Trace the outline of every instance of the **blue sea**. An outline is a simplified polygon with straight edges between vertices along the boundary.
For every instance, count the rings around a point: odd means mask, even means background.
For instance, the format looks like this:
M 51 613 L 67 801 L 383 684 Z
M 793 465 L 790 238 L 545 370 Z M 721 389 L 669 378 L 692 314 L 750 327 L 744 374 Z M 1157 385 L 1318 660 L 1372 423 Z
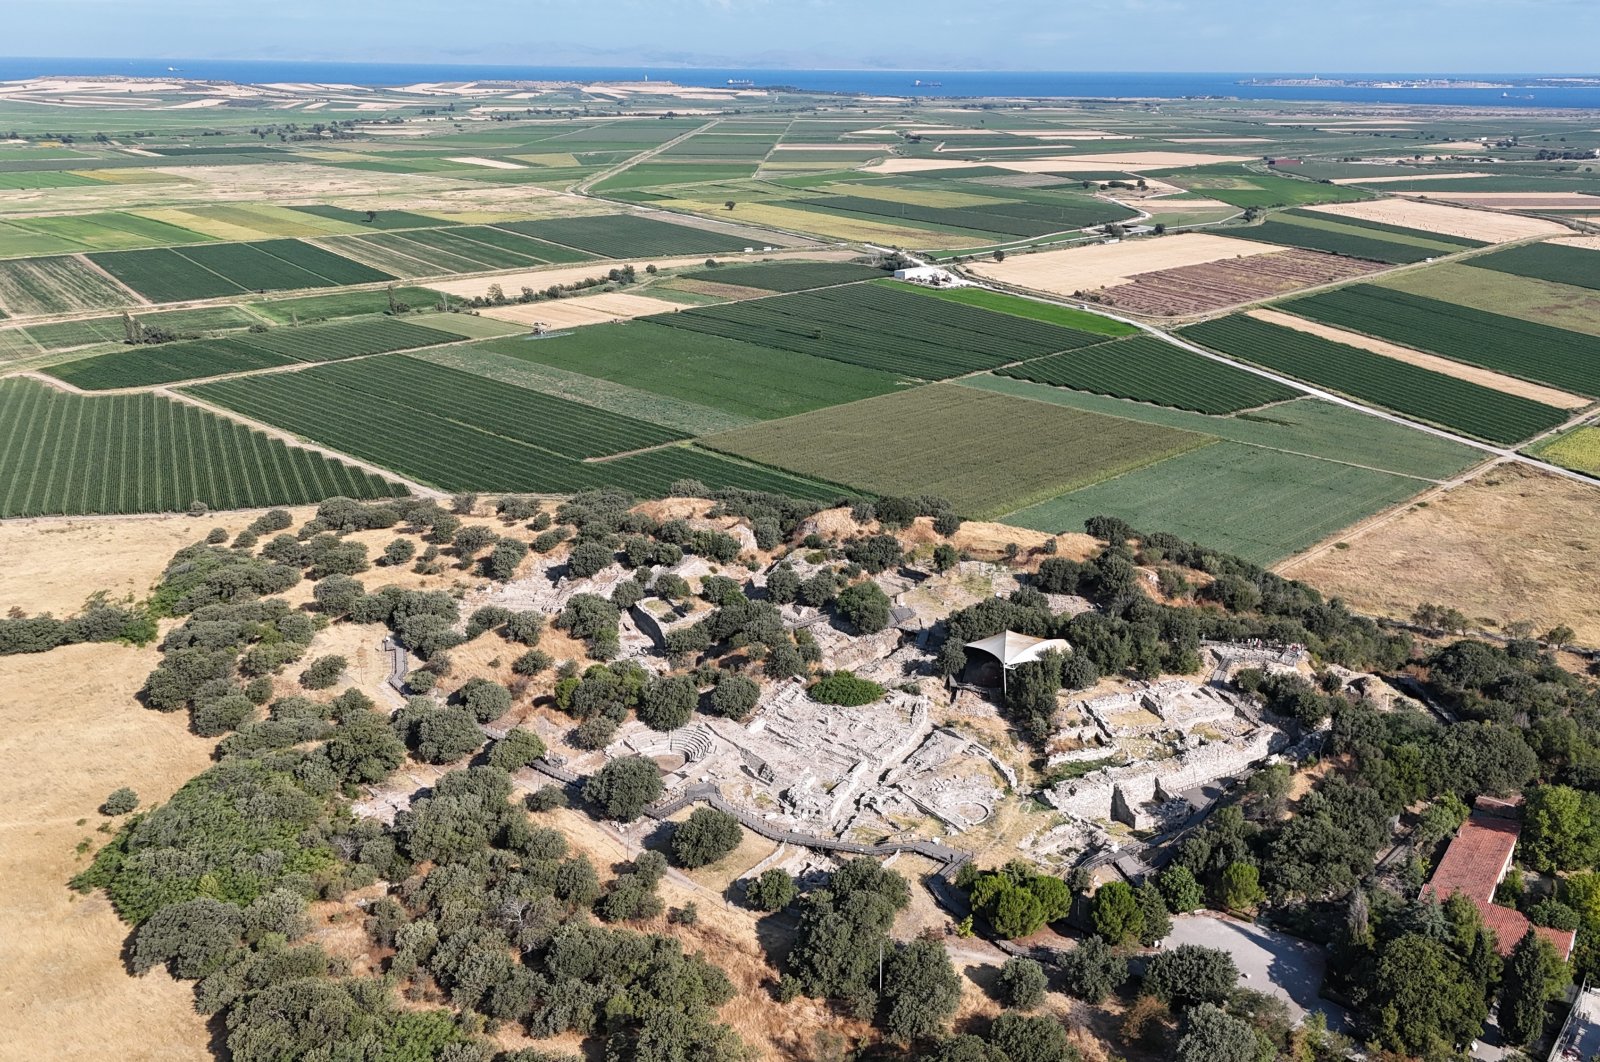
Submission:
M 69 58 L 0 58 L 0 80 L 56 75 L 176 76 L 247 83 L 279 82 L 348 83 L 375 86 L 402 85 L 426 81 L 506 80 L 610 81 L 649 78 L 693 86 L 722 86 L 731 80 L 825 92 L 951 98 L 985 96 L 1096 98 L 1225 96 L 1246 99 L 1558 108 L 1600 108 L 1600 87 L 1490 89 L 1383 89 L 1318 86 L 1279 87 L 1238 84 L 1245 79 L 1306 76 L 1280 72 L 1142 73 L 898 70 L 815 70 L 670 67 L 542 67 L 538 66 L 247 60 Z M 1461 73 L 1446 75 L 1416 73 L 1352 74 L 1318 71 L 1323 78 L 1408 79 L 1442 76 L 1471 80 L 1513 79 L 1518 75 Z

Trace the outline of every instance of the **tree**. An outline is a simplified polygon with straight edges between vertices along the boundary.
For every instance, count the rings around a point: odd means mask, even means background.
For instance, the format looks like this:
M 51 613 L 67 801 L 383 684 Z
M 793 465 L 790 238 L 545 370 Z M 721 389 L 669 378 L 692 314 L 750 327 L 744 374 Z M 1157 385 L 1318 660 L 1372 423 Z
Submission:
M 1045 922 L 1045 914 L 1043 906 L 1030 890 L 1020 887 L 1008 886 L 1002 888 L 993 905 L 991 919 L 998 934 L 1008 939 L 1015 939 L 1030 935 L 1038 930 Z
M 1169 1004 L 1188 1005 L 1204 1002 L 1221 1003 L 1233 991 L 1238 979 L 1238 970 L 1231 956 L 1224 951 L 1191 944 L 1185 944 L 1155 956 L 1146 969 L 1143 991 Z
M 862 634 L 871 634 L 882 630 L 889 624 L 891 604 L 888 597 L 875 582 L 867 580 L 851 586 L 841 592 L 836 600 L 836 606 L 840 614 L 845 618 Z
M 1003 964 L 995 986 L 995 994 L 1003 1006 L 1026 1010 L 1033 1009 L 1043 1002 L 1048 985 L 1048 978 L 1041 964 L 1030 958 L 1015 956 L 1010 958 Z
M 357 783 L 370 783 L 382 780 L 405 761 L 405 744 L 382 717 L 372 711 L 361 711 L 344 720 L 325 741 L 322 750 L 330 766 L 342 781 Z M 470 739 L 476 741 L 482 738 L 473 734 Z
M 436 764 L 450 763 L 483 745 L 484 736 L 472 715 L 463 710 L 455 708 L 442 708 L 430 712 L 417 723 L 417 756 L 426 762 Z
M 645 689 L 642 701 L 637 710 L 638 718 L 652 729 L 662 732 L 668 732 L 683 727 L 690 719 L 698 702 L 698 691 L 693 680 L 686 675 L 663 677 L 652 683 Z
M 416 545 L 412 540 L 404 538 L 394 538 L 384 549 L 379 561 L 380 565 L 393 567 L 404 565 L 412 560 L 416 552 Z
M 1140 906 L 1132 888 L 1124 882 L 1116 881 L 1102 886 L 1094 895 L 1091 910 L 1091 921 L 1098 935 L 1112 945 L 1120 945 L 1139 936 L 1143 927 Z
M 120 787 L 110 792 L 99 809 L 104 814 L 110 816 L 117 816 L 129 813 L 138 807 L 139 799 L 135 791 L 128 787 Z
M 1110 945 L 1099 936 L 1086 937 L 1073 950 L 1062 955 L 1059 964 L 1065 990 L 1071 995 L 1092 1004 L 1098 1004 L 1128 978 L 1128 966 L 1126 960 L 1116 954 Z
M 644 807 L 659 798 L 664 789 L 659 770 L 654 762 L 641 756 L 630 756 L 611 760 L 584 784 L 583 793 L 585 799 L 600 806 L 608 817 L 622 821 L 632 821 L 641 813 Z
M 1380 955 L 1372 985 L 1380 1045 L 1410 1055 L 1450 1055 L 1480 1033 L 1488 1011 L 1483 994 L 1445 944 L 1408 932 L 1388 943 Z
M 139 926 L 133 942 L 132 967 L 140 976 L 156 966 L 170 963 L 173 973 L 180 978 L 197 979 L 215 972 L 239 943 L 243 932 L 243 915 L 237 906 L 208 898 L 199 898 L 161 908 Z
M 859 678 L 847 670 L 839 670 L 825 676 L 811 685 L 808 691 L 811 699 L 820 703 L 849 707 L 859 706 L 875 702 L 886 694 L 882 686 L 869 680 Z
M 778 868 L 769 868 L 747 885 L 745 896 L 747 904 L 757 910 L 774 912 L 782 910 L 790 905 L 798 894 L 798 889 L 792 877 L 786 872 Z
M 584 541 L 574 546 L 569 554 L 568 561 L 568 573 L 575 578 L 586 578 L 597 574 L 612 564 L 614 557 L 613 551 L 598 541 Z
M 885 1011 L 882 1019 L 885 1030 L 890 1037 L 901 1042 L 925 1039 L 944 1032 L 960 1001 L 961 982 L 952 965 L 943 943 L 936 940 L 918 939 L 898 946 L 886 957 L 883 974 Z
M 1265 893 L 1259 883 L 1259 870 L 1253 863 L 1235 862 L 1228 865 L 1223 871 L 1220 889 L 1221 903 L 1231 911 L 1244 911 L 1253 908 L 1265 898 Z
M 947 543 L 941 543 L 935 547 L 932 558 L 934 570 L 938 572 L 946 572 L 954 568 L 960 559 L 960 555 L 954 546 Z
M 1172 931 L 1172 923 L 1164 898 L 1154 882 L 1147 880 L 1136 890 L 1135 897 L 1140 917 L 1140 929 L 1138 935 L 1141 945 L 1152 946 L 1164 939 Z
M 511 708 L 512 698 L 510 691 L 503 685 L 481 677 L 473 677 L 457 691 L 464 708 L 479 723 L 490 723 L 502 717 Z
M 1203 904 L 1204 898 L 1203 890 L 1188 867 L 1175 863 L 1165 868 L 1156 879 L 1156 886 L 1160 890 L 1169 910 L 1174 913 L 1186 913 L 1196 910 Z
M 1568 979 L 1567 967 L 1552 945 L 1531 927 L 1518 942 L 1506 963 L 1498 1010 L 1500 1026 L 1511 1043 L 1527 1046 L 1538 1040 L 1544 1028 L 1548 1003 L 1559 995 Z
M 528 545 L 522 541 L 503 537 L 497 542 L 484 562 L 484 572 L 488 577 L 502 582 L 511 580 L 516 575 L 516 570 L 528 553 Z
M 1192 1008 L 1187 1015 L 1187 1030 L 1177 1044 L 1176 1062 L 1255 1062 L 1260 1052 L 1260 1045 L 1255 1032 L 1249 1022 L 1233 1016 L 1212 1003 L 1203 1003 Z
M 737 721 L 742 721 L 753 711 L 760 697 L 761 688 L 758 683 L 742 675 L 723 673 L 719 677 L 711 696 L 712 707 L 719 714 Z
M 1584 793 L 1564 785 L 1542 785 L 1533 789 L 1528 795 L 1521 845 L 1522 852 L 1529 865 L 1540 871 L 1571 870 L 1593 866 L 1600 853 L 1600 796 Z
M 713 863 L 737 849 L 743 836 L 737 818 L 729 813 L 709 807 L 702 807 L 694 810 L 686 821 L 675 828 L 671 840 L 671 849 L 675 860 L 680 866 L 693 869 Z

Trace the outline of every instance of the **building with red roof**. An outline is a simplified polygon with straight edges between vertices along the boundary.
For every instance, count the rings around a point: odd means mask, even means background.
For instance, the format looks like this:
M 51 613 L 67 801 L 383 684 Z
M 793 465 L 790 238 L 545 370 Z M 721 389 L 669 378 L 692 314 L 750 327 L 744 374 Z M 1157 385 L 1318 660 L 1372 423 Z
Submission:
M 1486 926 L 1496 933 L 1498 953 L 1507 957 L 1532 924 L 1517 910 L 1494 904 L 1494 892 L 1511 867 L 1520 830 L 1519 809 L 1516 803 L 1480 797 L 1471 813 L 1450 844 L 1424 891 L 1442 900 L 1457 893 L 1465 894 L 1477 907 Z M 1575 931 L 1541 927 L 1531 927 L 1552 944 L 1564 960 L 1570 957 L 1575 941 Z

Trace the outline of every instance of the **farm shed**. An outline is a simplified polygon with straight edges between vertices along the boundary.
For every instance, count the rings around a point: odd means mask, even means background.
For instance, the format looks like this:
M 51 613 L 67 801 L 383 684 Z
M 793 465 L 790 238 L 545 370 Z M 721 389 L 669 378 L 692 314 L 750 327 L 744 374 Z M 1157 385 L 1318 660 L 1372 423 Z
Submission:
M 1055 638 L 1043 639 L 1007 630 L 990 637 L 967 643 L 963 647 L 971 654 L 989 657 L 994 663 L 976 665 L 977 684 L 993 686 L 996 682 L 984 680 L 991 677 L 998 663 L 999 683 L 1004 689 L 1006 683 L 1005 673 L 1019 665 L 1037 660 L 1047 652 L 1054 651 L 1064 653 L 1071 652 L 1071 646 L 1065 639 Z M 969 672 L 975 669 L 969 664 Z

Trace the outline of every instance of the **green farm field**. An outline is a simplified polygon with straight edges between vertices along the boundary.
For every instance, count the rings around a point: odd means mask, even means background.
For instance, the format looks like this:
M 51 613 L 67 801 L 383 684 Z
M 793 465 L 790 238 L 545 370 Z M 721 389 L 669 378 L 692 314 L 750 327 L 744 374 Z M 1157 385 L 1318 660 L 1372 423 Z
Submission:
M 730 338 L 923 379 L 940 379 L 1105 341 L 1106 337 L 1010 314 L 954 305 L 893 285 L 869 284 L 822 290 L 649 317 L 645 321 L 687 331 Z
M 39 324 L 0 331 L 0 348 L 17 350 L 16 356 L 27 353 L 68 349 L 102 343 L 123 342 L 126 332 L 123 318 L 119 315 Z M 241 308 L 232 305 L 134 314 L 146 328 L 159 328 L 178 334 L 241 330 L 257 323 L 257 319 Z M 23 342 L 7 343 L 7 337 Z
M 1576 246 L 1546 243 L 1524 245 L 1473 258 L 1469 264 L 1476 268 L 1488 269 L 1516 276 L 1566 284 L 1593 290 L 1600 290 L 1600 251 Z
M 1224 353 L 1391 410 L 1493 442 L 1513 444 L 1559 424 L 1568 417 L 1566 411 L 1438 373 L 1388 357 L 1240 315 L 1235 315 L 1184 328 L 1180 333 L 1185 338 Z
M 778 418 L 893 391 L 903 386 L 895 375 L 838 361 L 660 325 L 646 321 L 586 326 L 565 335 L 537 339 L 511 338 L 482 344 L 482 348 L 513 358 L 606 379 L 639 390 L 657 393 L 752 419 Z
M 1224 417 L 1210 416 L 991 375 L 963 378 L 960 385 L 1143 423 L 1210 435 L 1222 439 L 1311 457 L 1363 466 L 1415 478 L 1439 481 L 1450 478 L 1483 461 L 1486 455 L 1478 449 L 1319 399 L 1302 398 L 1263 410 Z
M 885 285 L 892 285 L 895 290 L 908 291 L 956 304 L 1024 317 L 1084 332 L 1111 337 L 1131 336 L 1139 331 L 1136 327 L 1093 313 L 976 287 L 936 289 L 885 281 Z
M 55 365 L 45 371 L 86 391 L 147 386 L 306 362 L 329 361 L 456 342 L 460 339 L 453 334 L 385 317 L 282 329 L 211 339 L 139 346 Z
M 1207 443 L 1206 437 L 947 385 L 933 385 L 727 432 L 705 440 L 709 447 L 813 477 L 884 495 L 928 493 L 948 499 L 960 513 L 974 517 L 996 516 L 1092 482 L 1148 465 Z
M 1600 395 L 1600 338 L 1512 317 L 1366 284 L 1359 284 L 1290 301 L 1281 308 L 1302 316 L 1464 362 L 1586 395 Z
M 860 281 L 883 276 L 883 270 L 853 263 L 817 262 L 798 262 L 794 263 L 759 263 L 744 265 L 723 266 L 684 274 L 684 278 L 747 287 L 781 293 L 799 291 Z
M 250 291 L 307 289 L 379 282 L 396 279 L 388 274 L 303 241 L 287 239 L 247 243 L 222 243 L 181 248 L 114 252 L 91 255 L 91 261 L 152 302 L 162 302 L 236 295 Z
M 196 407 L 150 394 L 86 398 L 70 395 L 31 380 L 0 380 L 0 517 L 186 511 L 196 502 L 218 509 L 308 503 L 338 494 L 362 499 L 406 494 L 403 487 L 349 465 L 297 448 Z
M 250 303 L 249 310 L 279 324 L 310 323 L 322 320 L 385 313 L 390 305 L 390 288 L 348 291 Z M 394 299 L 414 310 L 438 306 L 441 293 L 424 288 L 396 285 L 393 289 Z
M 1264 208 L 1364 200 L 1372 197 L 1369 193 L 1357 188 L 1327 184 L 1293 178 L 1241 172 L 1236 176 L 1207 172 L 1177 172 L 1163 178 L 1190 190 L 1200 192 L 1206 196 L 1239 208 L 1253 207 Z
M 616 214 L 502 224 L 498 227 L 552 243 L 605 257 L 620 258 L 740 251 L 754 241 L 727 234 L 638 215 Z
M 78 257 L 72 255 L 0 261 L 0 306 L 12 316 L 41 315 L 105 309 L 134 305 L 136 300 L 132 294 Z
M 1472 267 L 1469 262 L 1439 264 L 1422 270 L 1401 271 L 1378 278 L 1374 283 L 1380 287 L 1593 336 L 1600 337 L 1600 292 L 1567 284 Z
M 1301 223 L 1289 220 L 1279 220 L 1275 217 L 1254 225 L 1230 227 L 1222 231 L 1229 236 L 1277 245 L 1321 251 L 1391 264 L 1411 264 L 1447 253 L 1460 248 L 1429 247 L 1385 238 L 1377 234 L 1369 234 Z
M 1193 353 L 1170 343 L 1145 334 L 1030 361 L 998 371 L 1000 375 L 1216 415 L 1296 398 L 1301 393 L 1276 382 Z
M 1309 547 L 1357 521 L 1410 498 L 1427 485 L 1420 481 L 1347 465 L 1225 441 L 1089 486 L 1004 516 L 1004 522 L 1052 533 L 1081 530 L 1085 519 L 1099 514 L 1120 517 L 1137 529 L 1162 530 L 1233 553 L 1260 564 L 1270 564 Z

